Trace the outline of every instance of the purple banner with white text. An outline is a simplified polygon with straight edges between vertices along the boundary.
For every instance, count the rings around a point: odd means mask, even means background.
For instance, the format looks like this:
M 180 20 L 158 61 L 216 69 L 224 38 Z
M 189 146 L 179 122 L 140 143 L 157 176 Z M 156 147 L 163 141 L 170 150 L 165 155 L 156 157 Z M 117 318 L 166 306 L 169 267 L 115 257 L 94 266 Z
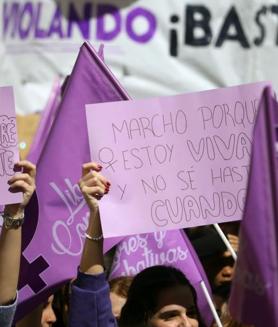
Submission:
M 85 43 L 81 48 L 75 65 L 64 90 L 60 104 L 46 142 L 41 153 L 37 158 L 37 187 L 36 191 L 38 202 L 34 197 L 26 212 L 30 222 L 23 232 L 23 254 L 21 262 L 21 270 L 19 286 L 19 304 L 16 318 L 19 319 L 41 302 L 42 302 L 62 283 L 76 275 L 88 223 L 89 212 L 78 185 L 82 170 L 82 164 L 90 161 L 88 138 L 86 130 L 85 103 L 124 100 L 129 98 L 105 64 L 89 43 Z M 105 240 L 106 249 L 110 247 L 118 240 Z

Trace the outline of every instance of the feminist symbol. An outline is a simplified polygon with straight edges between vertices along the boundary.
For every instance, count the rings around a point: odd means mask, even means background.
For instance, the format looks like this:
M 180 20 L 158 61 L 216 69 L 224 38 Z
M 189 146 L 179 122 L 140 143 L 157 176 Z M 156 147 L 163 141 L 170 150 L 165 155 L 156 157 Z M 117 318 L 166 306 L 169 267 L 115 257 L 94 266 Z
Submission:
M 48 262 L 41 255 L 37 257 L 34 261 L 29 263 L 27 259 L 22 254 L 21 259 L 21 269 L 19 283 L 19 290 L 20 290 L 27 285 L 31 288 L 34 293 L 37 293 L 43 289 L 47 285 L 39 275 L 46 270 L 49 266 Z M 24 224 L 23 226 L 22 235 L 22 253 L 28 246 L 32 240 L 37 228 L 38 220 L 38 202 L 36 194 L 34 194 L 25 210 L 25 219 L 28 220 L 28 226 L 26 229 Z
M 105 169 L 111 168 L 113 171 L 114 173 L 115 171 L 114 166 L 117 162 L 117 160 L 114 160 L 115 158 L 114 154 L 112 150 L 113 149 L 111 149 L 107 147 L 103 147 L 103 148 L 99 150 L 98 157 L 102 164 L 107 165 L 106 167 L 105 165 Z

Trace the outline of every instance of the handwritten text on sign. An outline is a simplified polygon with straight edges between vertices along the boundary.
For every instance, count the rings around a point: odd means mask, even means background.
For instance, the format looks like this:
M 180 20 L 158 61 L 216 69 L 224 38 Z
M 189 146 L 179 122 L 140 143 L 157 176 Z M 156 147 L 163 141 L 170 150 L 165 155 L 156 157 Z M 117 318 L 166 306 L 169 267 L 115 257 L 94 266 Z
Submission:
M 134 101 L 88 105 L 86 110 L 91 154 L 92 160 L 99 162 L 104 168 L 102 173 L 113 183 L 110 194 L 100 201 L 103 228 L 105 236 L 109 237 L 151 232 L 158 230 L 167 230 L 236 220 L 241 218 L 244 203 L 250 156 L 252 131 L 262 91 L 266 83 L 258 83 L 228 88 L 175 96 Z
M 21 202 L 22 194 L 13 194 L 8 190 L 9 186 L 8 186 L 7 182 L 14 174 L 14 163 L 18 161 L 19 157 L 17 145 L 17 134 L 16 127 L 15 108 L 13 95 L 13 91 L 11 87 L 0 87 L 0 195 L 0 205 Z

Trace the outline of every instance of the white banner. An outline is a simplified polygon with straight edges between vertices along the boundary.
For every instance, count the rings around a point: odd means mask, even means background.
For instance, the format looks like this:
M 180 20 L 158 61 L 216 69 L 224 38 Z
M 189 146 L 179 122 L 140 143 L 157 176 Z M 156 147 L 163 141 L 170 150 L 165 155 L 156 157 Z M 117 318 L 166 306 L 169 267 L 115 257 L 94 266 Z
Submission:
M 87 39 L 97 48 L 101 42 L 105 44 L 105 59 L 132 97 L 137 98 L 152 96 L 170 95 L 184 92 L 201 90 L 262 80 L 273 80 L 274 87 L 278 86 L 278 75 L 274 66 L 277 53 L 278 37 L 277 31 L 278 17 L 278 3 L 273 0 L 202 1 L 196 0 L 140 0 L 136 1 L 108 0 L 97 1 L 81 0 L 68 1 L 32 0 L 26 1 L 0 0 L 0 31 L 1 35 L 0 54 L 0 85 L 11 84 L 15 86 L 17 112 L 23 114 L 41 110 L 45 104 L 53 81 L 57 75 L 64 76 L 70 73 L 78 50 L 83 40 Z

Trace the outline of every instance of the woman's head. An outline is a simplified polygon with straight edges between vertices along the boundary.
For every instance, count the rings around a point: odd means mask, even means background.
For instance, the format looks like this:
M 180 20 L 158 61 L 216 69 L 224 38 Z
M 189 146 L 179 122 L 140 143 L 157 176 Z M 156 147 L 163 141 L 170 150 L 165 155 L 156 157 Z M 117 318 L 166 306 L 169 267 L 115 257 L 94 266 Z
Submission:
M 110 298 L 112 306 L 112 311 L 114 316 L 118 319 L 119 319 L 121 312 L 122 308 L 126 302 L 127 297 L 129 288 L 134 277 L 124 276 L 123 277 L 119 277 L 109 281 L 110 291 Z
M 129 289 L 127 301 L 122 310 L 119 324 L 120 327 L 139 326 L 170 327 L 180 326 L 193 327 L 202 326 L 201 319 L 197 306 L 196 292 L 182 272 L 175 268 L 164 266 L 154 266 L 144 270 L 135 277 Z M 174 323 L 179 322 L 179 324 Z
M 54 295 L 51 295 L 47 300 L 47 301 L 44 305 L 42 312 L 41 323 L 41 327 L 49 327 L 56 322 L 56 316 L 52 306 L 54 298 Z
M 129 288 L 131 284 L 134 277 L 130 276 L 122 276 L 113 279 L 109 281 L 110 291 L 122 297 L 127 298 Z

